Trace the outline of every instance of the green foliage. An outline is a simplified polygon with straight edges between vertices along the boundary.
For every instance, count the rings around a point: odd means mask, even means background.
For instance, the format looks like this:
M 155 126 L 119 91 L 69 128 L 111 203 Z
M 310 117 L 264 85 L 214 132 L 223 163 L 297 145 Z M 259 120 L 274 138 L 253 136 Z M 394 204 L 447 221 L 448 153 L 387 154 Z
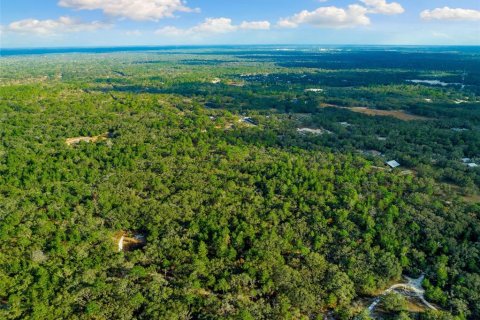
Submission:
M 405 297 L 400 294 L 392 292 L 382 297 L 381 302 L 381 306 L 384 311 L 391 313 L 399 313 L 403 311 L 406 311 L 407 307 L 407 302 L 405 298 Z
M 274 55 L 272 62 L 262 60 L 269 55 L 210 51 L 167 55 L 151 53 L 2 58 L 2 81 L 0 95 L 0 319 L 321 319 L 332 311 L 338 319 L 351 319 L 357 312 L 355 301 L 388 286 L 406 273 L 426 272 L 426 297 L 461 319 L 479 319 L 480 206 L 463 202 L 452 188 L 438 183 L 443 180 L 463 185 L 474 191 L 480 180 L 477 169 L 470 170 L 458 161 L 463 156 L 474 157 L 480 149 L 480 137 L 476 131 L 453 132 L 452 127 L 476 128 L 480 119 L 475 100 L 477 69 L 470 61 L 466 90 L 408 85 L 405 80 L 431 72 L 429 58 L 423 71 L 375 69 L 342 69 L 318 56 L 308 63 L 316 67 L 298 66 L 298 55 Z M 344 109 L 319 108 L 320 103 L 400 109 L 438 119 L 430 122 L 412 122 L 361 115 Z M 418 171 L 412 175 L 378 169 L 383 161 L 357 152 L 374 148 Z M 146 235 L 146 246 L 132 251 L 118 252 L 116 238 L 120 231 Z M 454 82 L 457 58 L 449 55 L 442 65 L 444 77 Z M 295 130 L 301 126 L 323 127 L 332 134 L 302 135 Z M 400 297 L 387 297 L 386 308 L 393 313 L 405 310 Z M 97 141 L 67 145 L 66 138 L 100 136 Z M 305 91 L 306 87 L 328 88 L 323 95 Z M 239 122 L 243 115 L 252 116 L 257 126 Z M 426 313 L 425 319 L 443 319 L 444 313 Z M 466 96 L 471 100 L 463 106 L 451 102 Z M 422 101 L 427 94 L 437 100 L 432 106 Z M 245 81 L 245 87 L 232 86 L 230 81 Z M 222 77 L 222 84 L 211 84 L 214 77 Z M 338 124 L 344 120 L 354 125 L 347 127 Z

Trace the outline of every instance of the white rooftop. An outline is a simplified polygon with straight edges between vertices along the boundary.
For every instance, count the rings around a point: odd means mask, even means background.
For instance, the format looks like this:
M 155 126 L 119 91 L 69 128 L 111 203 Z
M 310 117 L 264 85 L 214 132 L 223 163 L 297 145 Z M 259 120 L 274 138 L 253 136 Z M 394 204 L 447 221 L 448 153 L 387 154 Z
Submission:
M 322 129 L 303 128 L 297 128 L 297 132 L 302 133 L 320 134 L 324 133 Z
M 396 160 L 392 160 L 385 163 L 392 168 L 396 168 L 400 166 L 400 162 L 399 164 Z
M 325 90 L 318 88 L 308 88 L 310 89 L 306 89 L 303 91 L 308 92 L 322 92 Z

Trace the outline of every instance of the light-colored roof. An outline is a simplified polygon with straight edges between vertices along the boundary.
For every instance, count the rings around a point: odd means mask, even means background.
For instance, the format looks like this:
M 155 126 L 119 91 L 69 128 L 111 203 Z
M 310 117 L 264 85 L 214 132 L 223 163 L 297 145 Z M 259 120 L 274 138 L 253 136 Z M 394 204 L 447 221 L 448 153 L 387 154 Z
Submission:
M 393 168 L 399 167 L 400 166 L 400 162 L 399 164 L 396 160 L 392 160 L 385 163 L 387 164 L 387 165 Z
M 242 122 L 248 124 L 248 125 L 257 126 L 257 123 L 250 117 L 244 117 L 240 119 L 239 122 Z
M 297 128 L 297 132 L 302 133 L 320 134 L 324 133 L 322 129 L 303 128 Z
M 306 89 L 303 91 L 308 92 L 322 92 L 325 90 L 318 88 L 308 88 L 310 89 Z

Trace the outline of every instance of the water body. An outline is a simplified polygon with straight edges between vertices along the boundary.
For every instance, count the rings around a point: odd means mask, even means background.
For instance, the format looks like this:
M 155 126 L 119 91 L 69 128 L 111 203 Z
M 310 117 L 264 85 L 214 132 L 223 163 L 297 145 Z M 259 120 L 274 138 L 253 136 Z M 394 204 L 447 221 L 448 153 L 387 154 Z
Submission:
M 211 49 L 216 50 L 220 49 L 227 50 L 243 49 L 268 50 L 280 52 L 286 51 L 327 52 L 340 52 L 344 50 L 350 51 L 354 50 L 382 52 L 400 52 L 429 53 L 436 53 L 440 52 L 447 53 L 479 53 L 480 46 L 387 46 L 373 45 L 369 46 L 361 45 L 267 45 L 217 45 L 205 46 L 183 45 L 181 46 L 130 46 L 108 47 L 79 47 L 35 48 L 0 48 L 0 56 L 42 55 L 49 54 L 88 53 L 92 54 L 99 53 L 138 52 L 163 52 L 177 50 Z
M 31 55 L 59 54 L 80 53 L 89 53 L 93 54 L 104 53 L 132 52 L 167 51 L 179 49 L 187 49 L 185 50 L 208 48 L 223 48 L 222 46 L 214 47 L 184 46 L 164 46 L 160 47 L 144 46 L 137 46 L 133 47 L 129 46 L 123 47 L 95 47 L 71 48 L 67 47 L 53 48 L 5 48 L 0 49 L 0 56 L 8 56 Z

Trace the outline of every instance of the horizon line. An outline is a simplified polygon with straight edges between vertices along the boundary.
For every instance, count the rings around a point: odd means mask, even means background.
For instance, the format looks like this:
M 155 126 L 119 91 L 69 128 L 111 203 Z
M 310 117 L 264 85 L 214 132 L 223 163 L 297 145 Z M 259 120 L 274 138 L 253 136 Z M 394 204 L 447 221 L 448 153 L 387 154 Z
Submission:
M 2 47 L 0 44 L 0 51 L 5 50 L 28 50 L 51 49 L 84 49 L 131 48 L 159 48 L 182 47 L 229 47 L 270 46 L 298 46 L 296 47 L 305 46 L 305 47 L 312 46 L 320 46 L 343 47 L 363 47 L 361 46 L 370 47 L 480 47 L 480 44 L 350 44 L 346 43 L 342 44 L 317 43 L 299 44 L 292 44 L 284 43 L 282 44 L 171 44 L 149 45 L 109 45 L 87 46 L 52 46 L 18 47 Z

